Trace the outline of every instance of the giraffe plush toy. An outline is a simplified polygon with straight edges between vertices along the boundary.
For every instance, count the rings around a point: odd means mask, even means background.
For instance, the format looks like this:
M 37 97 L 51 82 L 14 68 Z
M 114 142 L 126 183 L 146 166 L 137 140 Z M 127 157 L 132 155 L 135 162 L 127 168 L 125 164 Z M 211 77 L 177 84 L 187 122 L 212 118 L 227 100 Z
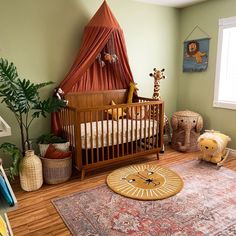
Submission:
M 152 98 L 157 100 L 161 100 L 160 93 L 160 80 L 167 78 L 164 74 L 165 69 L 164 68 L 161 70 L 157 70 L 155 67 L 153 70 L 153 73 L 150 73 L 149 75 L 154 78 L 154 90 Z M 168 140 L 169 144 L 171 142 L 170 127 L 168 118 L 164 113 L 164 131 L 167 135 L 168 136 Z M 164 151 L 163 149 L 162 151 Z
M 154 70 L 153 68 L 154 72 L 149 74 L 152 77 L 154 77 L 154 91 L 153 96 L 152 98 L 157 100 L 161 100 L 160 93 L 160 81 L 161 79 L 165 79 L 167 77 L 164 74 L 165 69 L 159 70 L 158 71 L 155 67 Z

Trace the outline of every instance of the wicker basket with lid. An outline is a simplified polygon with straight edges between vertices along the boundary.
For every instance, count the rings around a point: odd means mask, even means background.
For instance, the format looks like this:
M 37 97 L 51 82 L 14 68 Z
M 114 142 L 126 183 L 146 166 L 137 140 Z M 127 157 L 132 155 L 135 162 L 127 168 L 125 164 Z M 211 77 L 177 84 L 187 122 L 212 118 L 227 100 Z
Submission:
M 172 146 L 175 150 L 185 152 L 192 152 L 200 150 L 198 149 L 197 140 L 200 134 L 200 132 L 203 127 L 203 120 L 200 114 L 197 113 L 192 111 L 186 110 L 184 111 L 180 111 L 173 113 L 171 120 L 171 125 L 173 130 L 172 137 Z

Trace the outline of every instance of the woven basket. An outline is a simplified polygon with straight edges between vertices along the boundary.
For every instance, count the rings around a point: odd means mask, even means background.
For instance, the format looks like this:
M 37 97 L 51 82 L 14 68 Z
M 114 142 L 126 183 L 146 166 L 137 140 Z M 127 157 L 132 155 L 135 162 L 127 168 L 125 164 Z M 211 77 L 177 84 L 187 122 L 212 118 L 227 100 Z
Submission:
M 66 181 L 71 177 L 72 171 L 72 157 L 70 157 L 62 159 L 49 159 L 41 157 L 40 157 L 42 161 L 43 167 L 43 171 L 44 181 L 48 184 L 57 184 L 62 183 Z
M 42 186 L 43 182 L 42 165 L 40 158 L 36 155 L 35 155 L 33 150 L 28 150 L 27 152 L 26 150 L 25 157 L 21 160 L 20 165 L 20 173 L 19 171 L 20 177 L 20 183 L 23 190 L 28 191 L 33 191 L 38 189 Z
M 57 143 L 53 144 L 54 147 L 59 150 L 64 151 L 69 151 L 69 147 L 70 143 L 68 142 L 64 143 Z M 50 144 L 39 144 L 39 149 L 41 158 L 42 157 L 44 157 L 49 145 Z

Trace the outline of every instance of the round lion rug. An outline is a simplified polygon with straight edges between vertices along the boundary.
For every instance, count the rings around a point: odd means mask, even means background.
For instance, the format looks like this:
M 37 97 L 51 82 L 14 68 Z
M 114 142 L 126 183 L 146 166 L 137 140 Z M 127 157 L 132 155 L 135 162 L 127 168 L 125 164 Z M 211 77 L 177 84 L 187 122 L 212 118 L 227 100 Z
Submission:
M 166 167 L 148 164 L 138 164 L 136 165 L 132 165 L 118 169 L 109 174 L 107 178 L 107 185 L 115 192 L 119 194 L 130 198 L 142 200 L 158 200 L 170 197 L 180 192 L 183 186 L 183 182 L 181 178 L 178 174 Z

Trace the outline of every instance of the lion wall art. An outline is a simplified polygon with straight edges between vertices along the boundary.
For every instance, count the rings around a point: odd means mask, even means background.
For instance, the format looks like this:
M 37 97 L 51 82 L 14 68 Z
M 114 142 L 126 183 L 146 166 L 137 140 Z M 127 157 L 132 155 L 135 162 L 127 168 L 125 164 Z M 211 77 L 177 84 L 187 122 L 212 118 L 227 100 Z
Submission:
M 184 49 L 183 72 L 199 72 L 204 71 L 207 69 L 208 63 L 209 43 L 209 38 L 204 38 L 206 39 L 202 39 L 187 41 L 184 42 Z

